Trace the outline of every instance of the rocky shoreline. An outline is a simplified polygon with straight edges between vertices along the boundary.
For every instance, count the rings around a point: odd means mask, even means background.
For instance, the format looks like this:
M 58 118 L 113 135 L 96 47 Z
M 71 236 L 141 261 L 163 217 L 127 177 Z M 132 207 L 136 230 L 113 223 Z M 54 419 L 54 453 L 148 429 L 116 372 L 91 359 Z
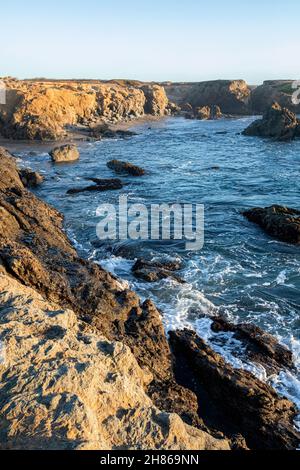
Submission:
M 299 436 L 292 423 L 298 411 L 289 400 L 281 397 L 271 388 L 246 371 L 234 369 L 192 331 L 173 331 L 168 342 L 161 320 L 161 314 L 150 300 L 142 301 L 119 280 L 94 263 L 80 258 L 63 230 L 63 217 L 59 212 L 36 197 L 25 188 L 15 161 L 5 149 L 0 148 L 0 285 L 1 338 L 3 355 L 1 367 L 0 414 L 5 425 L 2 430 L 0 448 L 108 449 L 112 448 L 203 449 L 293 449 L 298 447 Z M 262 340 L 263 332 L 250 331 L 241 326 L 236 334 L 248 344 L 250 353 L 260 360 L 272 361 L 279 368 L 292 367 L 292 357 L 269 335 Z M 216 319 L 213 327 L 220 330 L 237 328 Z M 156 268 L 142 264 L 138 270 L 152 269 Z M 160 275 L 166 275 L 165 268 L 159 265 Z

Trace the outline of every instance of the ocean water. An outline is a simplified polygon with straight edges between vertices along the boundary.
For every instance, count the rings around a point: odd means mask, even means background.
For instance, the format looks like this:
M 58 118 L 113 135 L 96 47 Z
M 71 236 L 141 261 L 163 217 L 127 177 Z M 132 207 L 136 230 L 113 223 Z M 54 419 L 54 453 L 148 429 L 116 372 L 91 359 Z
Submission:
M 66 230 L 82 256 L 92 259 L 121 278 L 143 298 L 152 298 L 161 310 L 166 329 L 192 327 L 230 362 L 235 366 L 250 370 L 263 380 L 273 384 L 280 393 L 289 397 L 300 407 L 300 375 L 283 370 L 277 376 L 268 376 L 263 368 L 245 359 L 242 345 L 229 334 L 215 335 L 210 330 L 211 316 L 221 313 L 234 322 L 244 321 L 254 323 L 274 335 L 292 350 L 299 372 L 300 342 L 300 252 L 298 247 L 274 240 L 242 216 L 241 211 L 251 207 L 278 204 L 300 208 L 300 181 L 299 176 L 300 140 L 289 143 L 282 143 L 256 138 L 245 137 L 239 134 L 254 118 L 246 118 L 214 121 L 192 121 L 181 118 L 170 118 L 136 126 L 137 136 L 127 139 L 108 140 L 82 145 L 80 162 L 54 165 L 47 154 L 41 150 L 34 157 L 27 151 L 18 153 L 22 165 L 37 170 L 46 176 L 46 181 L 35 193 L 64 213 Z M 182 241 L 99 241 L 96 235 L 96 208 L 103 203 L 118 204 L 118 195 L 128 195 L 128 203 L 191 203 L 205 204 L 205 246 L 200 251 L 187 251 Z M 122 177 L 126 184 L 121 191 L 95 192 L 66 195 L 68 189 L 90 185 L 87 177 L 110 178 L 116 175 L 106 167 L 106 162 L 114 158 L 129 161 L 145 168 L 148 174 L 140 178 Z M 137 256 L 155 259 L 167 258 L 181 260 L 183 268 L 179 273 L 187 283 L 182 285 L 168 279 L 152 284 L 142 282 L 132 277 L 131 268 Z

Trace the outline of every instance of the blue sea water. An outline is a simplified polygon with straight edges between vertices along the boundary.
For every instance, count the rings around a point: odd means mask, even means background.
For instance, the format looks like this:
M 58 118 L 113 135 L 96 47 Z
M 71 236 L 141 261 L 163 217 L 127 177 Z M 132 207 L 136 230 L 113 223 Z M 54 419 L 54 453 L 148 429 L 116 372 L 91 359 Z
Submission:
M 243 136 L 239 134 L 254 118 L 209 121 L 192 121 L 181 118 L 169 118 L 136 126 L 137 135 L 129 139 L 105 140 L 82 145 L 80 161 L 70 164 L 54 165 L 42 150 L 35 157 L 26 152 L 19 153 L 23 165 L 45 174 L 47 180 L 35 193 L 64 213 L 66 230 L 83 256 L 91 258 L 120 277 L 144 298 L 151 297 L 161 309 L 166 328 L 192 327 L 229 361 L 237 367 L 244 367 L 275 386 L 279 392 L 288 396 L 300 406 L 300 375 L 284 371 L 277 376 L 268 376 L 262 367 L 248 362 L 244 357 L 242 345 L 229 334 L 215 336 L 210 330 L 210 316 L 222 313 L 233 321 L 249 321 L 273 334 L 293 351 L 296 364 L 300 364 L 300 252 L 298 247 L 274 240 L 242 216 L 241 212 L 247 208 L 277 204 L 300 208 L 300 183 L 299 178 L 300 140 L 288 143 Z M 205 246 L 200 251 L 186 251 L 184 243 L 176 241 L 114 241 L 100 242 L 96 237 L 97 207 L 104 202 L 118 204 L 119 194 L 128 195 L 128 203 L 191 203 L 205 204 Z M 87 177 L 110 178 L 116 175 L 106 167 L 106 162 L 114 158 L 131 162 L 147 169 L 147 174 L 141 178 L 129 177 L 121 178 L 127 183 L 122 190 L 97 193 L 65 194 L 68 189 L 89 185 Z M 162 256 L 180 260 L 184 266 L 179 274 L 187 281 L 184 285 L 166 279 L 150 285 L 132 277 L 131 268 L 136 257 L 145 257 L 159 260 Z

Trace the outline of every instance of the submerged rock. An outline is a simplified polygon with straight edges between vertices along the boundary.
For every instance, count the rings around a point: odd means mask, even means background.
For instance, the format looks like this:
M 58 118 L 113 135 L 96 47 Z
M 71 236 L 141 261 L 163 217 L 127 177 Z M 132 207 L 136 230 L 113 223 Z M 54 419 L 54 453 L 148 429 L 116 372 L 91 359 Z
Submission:
M 155 282 L 162 279 L 170 278 L 180 283 L 186 282 L 174 273 L 174 271 L 181 269 L 180 263 L 174 262 L 162 262 L 164 263 L 147 261 L 142 259 L 138 259 L 133 266 L 132 270 L 135 276 L 136 277 L 143 280 L 147 282 Z
M 20 177 L 25 187 L 35 187 L 39 185 L 44 182 L 44 177 L 37 172 L 33 171 L 29 169 L 22 169 L 20 170 L 19 171 Z
M 131 163 L 117 160 L 112 160 L 108 162 L 107 163 L 107 167 L 113 170 L 117 173 L 121 173 L 128 174 L 132 176 L 141 176 L 145 174 L 145 170 L 142 168 L 132 164 Z
M 96 182 L 96 184 L 81 188 L 72 188 L 67 191 L 67 194 L 75 194 L 84 192 L 103 191 L 114 190 L 118 190 L 123 188 L 123 184 L 121 180 L 117 178 L 110 179 L 106 179 L 90 178 L 95 184 Z
M 250 323 L 233 324 L 221 317 L 213 318 L 213 322 L 210 328 L 215 332 L 234 332 L 234 337 L 241 341 L 246 348 L 246 354 L 250 360 L 263 365 L 269 373 L 278 373 L 280 369 L 285 368 L 293 369 L 294 367 L 292 352 L 278 342 L 275 337 L 267 333 L 260 328 Z
M 249 127 L 244 130 L 242 134 L 246 136 L 250 136 L 271 137 L 281 141 L 294 139 L 297 135 L 299 131 L 299 121 L 294 113 L 286 108 L 282 108 L 278 103 L 274 103 L 271 107 L 267 109 L 262 118 L 253 122 Z
M 178 369 L 183 368 L 192 388 L 198 395 L 200 404 L 203 391 L 208 395 L 216 407 L 222 409 L 228 422 L 235 424 L 246 439 L 247 445 L 253 449 L 296 449 L 300 442 L 300 435 L 294 428 L 293 421 L 297 414 L 296 408 L 288 399 L 280 397 L 270 386 L 262 382 L 249 372 L 241 369 L 235 369 L 210 347 L 193 331 L 185 330 L 181 331 L 170 332 L 170 340 L 176 359 Z
M 79 159 L 79 152 L 77 147 L 78 146 L 74 145 L 67 144 L 62 146 L 54 148 L 50 153 L 50 155 L 53 161 L 57 163 L 61 162 L 65 162 L 74 161 Z
M 282 241 L 294 244 L 300 244 L 300 211 L 295 209 L 284 207 L 276 205 L 264 208 L 255 208 L 245 211 L 243 214 L 248 220 L 257 224 L 262 228 L 270 235 Z

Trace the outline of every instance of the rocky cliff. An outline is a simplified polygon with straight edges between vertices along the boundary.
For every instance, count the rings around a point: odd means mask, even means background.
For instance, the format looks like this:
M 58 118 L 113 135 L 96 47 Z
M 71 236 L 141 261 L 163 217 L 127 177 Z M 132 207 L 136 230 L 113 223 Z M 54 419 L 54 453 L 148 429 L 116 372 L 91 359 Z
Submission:
M 149 448 L 192 449 L 265 447 L 280 449 L 296 448 L 300 439 L 293 427 L 293 420 L 297 411 L 290 401 L 279 397 L 271 387 L 266 386 L 246 371 L 235 372 L 199 338 L 183 348 L 172 340 L 172 350 L 165 334 L 160 313 L 150 299 L 143 302 L 121 281 L 97 265 L 79 257 L 63 230 L 63 217 L 59 212 L 33 195 L 24 186 L 14 159 L 0 147 L 0 334 L 2 361 L 0 368 L 0 447 L 5 448 Z M 222 383 L 221 395 L 228 397 L 225 401 L 211 391 Z M 242 423 L 237 418 L 238 408 L 244 413 Z M 200 358 L 195 368 L 193 357 Z M 253 419 L 253 402 L 257 411 Z M 237 375 L 240 383 L 235 383 Z
M 113 82 L 45 81 L 22 81 L 11 79 L 6 79 L 6 104 L 0 105 L 0 133 L 5 137 L 16 139 L 58 140 L 63 138 L 69 126 L 89 126 L 99 122 L 116 122 L 142 116 L 146 113 L 157 115 L 163 115 L 167 112 L 168 100 L 162 87 L 149 84 L 143 86 Z
M 181 105 L 188 103 L 194 108 L 205 106 L 210 106 L 215 105 L 220 107 L 222 112 L 226 114 L 237 114 L 241 115 L 249 113 L 249 102 L 251 90 L 244 80 L 216 80 L 214 81 L 207 81 L 196 83 L 177 83 L 163 84 L 169 100 Z
M 270 80 L 265 82 L 260 86 L 256 87 L 251 93 L 250 105 L 250 109 L 253 114 L 263 114 L 275 101 L 282 107 L 288 108 L 291 112 L 300 113 L 300 104 L 297 105 L 292 103 L 292 94 L 297 90 L 292 87 L 294 81 L 290 80 Z M 298 93 L 298 97 L 300 96 Z

